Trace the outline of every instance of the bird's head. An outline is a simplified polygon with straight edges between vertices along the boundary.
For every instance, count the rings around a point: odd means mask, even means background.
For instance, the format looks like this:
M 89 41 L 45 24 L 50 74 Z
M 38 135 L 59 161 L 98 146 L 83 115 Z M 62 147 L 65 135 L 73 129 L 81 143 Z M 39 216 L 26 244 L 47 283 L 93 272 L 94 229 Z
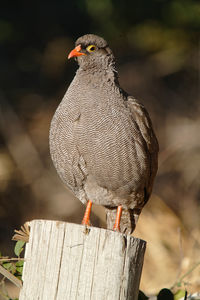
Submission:
M 114 66 L 114 57 L 112 52 L 108 45 L 108 43 L 101 37 L 97 36 L 93 34 L 87 34 L 83 36 L 79 38 L 78 38 L 75 44 L 75 48 L 69 53 L 68 58 L 69 59 L 73 57 L 78 61 L 78 63 L 82 69 L 94 69 L 112 67 Z

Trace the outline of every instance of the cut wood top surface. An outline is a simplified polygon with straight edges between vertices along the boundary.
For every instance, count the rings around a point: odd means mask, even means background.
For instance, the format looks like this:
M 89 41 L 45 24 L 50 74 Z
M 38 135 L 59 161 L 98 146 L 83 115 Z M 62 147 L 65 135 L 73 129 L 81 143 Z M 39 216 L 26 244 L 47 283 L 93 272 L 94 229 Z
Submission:
M 131 236 L 108 230 L 92 227 L 87 227 L 80 225 L 55 221 L 35 220 L 30 222 L 30 237 L 29 242 L 26 246 L 25 263 L 23 274 L 23 287 L 20 294 L 20 300 L 33 300 L 37 299 L 46 300 L 82 299 L 93 300 L 137 299 L 140 278 L 145 250 L 146 242 Z

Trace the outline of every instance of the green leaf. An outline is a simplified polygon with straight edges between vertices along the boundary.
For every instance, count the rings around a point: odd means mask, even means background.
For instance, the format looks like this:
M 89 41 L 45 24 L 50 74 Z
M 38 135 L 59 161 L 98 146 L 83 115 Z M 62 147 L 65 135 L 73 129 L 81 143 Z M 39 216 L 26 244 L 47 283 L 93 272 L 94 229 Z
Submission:
M 23 267 L 24 261 L 22 260 L 20 260 L 16 262 L 16 267 Z
M 16 272 L 16 267 L 14 263 L 4 263 L 2 264 L 4 268 L 13 274 Z
M 15 246 L 14 251 L 15 255 L 19 257 L 21 252 L 23 251 L 23 247 L 25 243 L 24 241 L 17 241 L 16 245 Z
M 7 270 L 10 271 L 12 266 L 12 263 L 3 263 L 3 267 Z
M 181 289 L 177 291 L 174 296 L 174 300 L 178 300 L 184 297 L 185 297 L 186 291 L 182 289 Z
M 24 267 L 16 267 L 16 271 L 21 274 L 22 274 L 23 268 Z

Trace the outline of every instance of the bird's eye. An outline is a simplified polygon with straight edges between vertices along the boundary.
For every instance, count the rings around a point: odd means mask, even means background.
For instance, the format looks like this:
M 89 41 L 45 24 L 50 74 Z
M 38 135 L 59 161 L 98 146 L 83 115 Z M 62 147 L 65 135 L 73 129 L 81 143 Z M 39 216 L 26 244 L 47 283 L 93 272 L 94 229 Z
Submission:
M 89 52 L 94 52 L 96 50 L 96 46 L 94 45 L 90 45 L 85 49 Z

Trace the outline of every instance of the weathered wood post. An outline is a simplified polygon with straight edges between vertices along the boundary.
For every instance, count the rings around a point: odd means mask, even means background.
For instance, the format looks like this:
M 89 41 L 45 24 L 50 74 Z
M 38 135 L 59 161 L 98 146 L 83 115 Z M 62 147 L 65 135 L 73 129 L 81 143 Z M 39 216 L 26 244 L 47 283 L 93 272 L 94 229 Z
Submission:
M 136 238 L 108 230 L 92 227 L 86 228 L 81 225 L 55 221 L 35 220 L 30 222 L 30 239 L 26 246 L 25 255 L 25 263 L 23 273 L 23 287 L 20 293 L 19 300 L 107 300 L 114 300 L 118 299 L 122 300 L 136 300 L 138 296 L 139 285 L 142 268 L 146 242 Z

